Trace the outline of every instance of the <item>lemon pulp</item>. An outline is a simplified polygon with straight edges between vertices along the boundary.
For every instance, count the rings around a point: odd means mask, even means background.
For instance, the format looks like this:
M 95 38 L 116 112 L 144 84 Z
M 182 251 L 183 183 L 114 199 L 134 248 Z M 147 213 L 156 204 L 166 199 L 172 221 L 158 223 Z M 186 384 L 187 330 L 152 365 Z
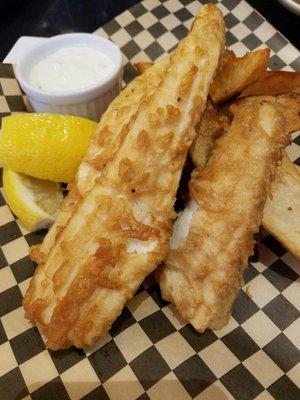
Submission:
M 58 209 L 63 197 L 61 185 L 55 182 L 48 181 L 24 175 L 5 168 L 3 171 L 3 178 L 4 194 L 8 205 L 16 216 L 17 216 L 25 227 L 30 231 L 35 231 L 41 229 L 48 228 L 54 221 Z

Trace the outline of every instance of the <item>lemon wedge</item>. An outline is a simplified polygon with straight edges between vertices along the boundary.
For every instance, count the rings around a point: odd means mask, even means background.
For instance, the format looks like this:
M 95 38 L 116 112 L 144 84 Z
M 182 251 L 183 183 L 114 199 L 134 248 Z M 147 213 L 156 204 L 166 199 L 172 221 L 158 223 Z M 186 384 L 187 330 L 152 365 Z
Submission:
M 4 194 L 8 205 L 16 216 L 17 216 L 25 227 L 30 231 L 35 231 L 40 229 L 49 228 L 54 221 L 58 209 L 63 197 L 62 188 L 58 183 L 39 179 L 15 172 L 8 169 L 3 169 L 3 180 Z
M 0 165 L 15 171 L 42 179 L 51 180 L 57 182 L 69 182 L 73 180 L 79 164 L 88 146 L 90 138 L 98 123 L 83 118 L 65 115 L 25 113 L 8 116 L 2 119 L 2 126 L 0 140 Z

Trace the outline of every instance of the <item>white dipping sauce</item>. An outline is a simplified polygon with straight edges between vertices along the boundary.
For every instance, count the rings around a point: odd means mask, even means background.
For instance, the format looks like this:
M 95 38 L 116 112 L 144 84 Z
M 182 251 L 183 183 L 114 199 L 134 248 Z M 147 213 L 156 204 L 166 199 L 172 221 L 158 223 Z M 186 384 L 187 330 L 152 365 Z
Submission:
M 37 88 L 41 89 L 48 92 L 66 92 L 83 90 L 100 82 L 114 69 L 114 63 L 108 56 L 100 51 L 87 47 L 65 47 L 49 55 L 39 62 L 32 68 L 29 79 L 31 84 Z

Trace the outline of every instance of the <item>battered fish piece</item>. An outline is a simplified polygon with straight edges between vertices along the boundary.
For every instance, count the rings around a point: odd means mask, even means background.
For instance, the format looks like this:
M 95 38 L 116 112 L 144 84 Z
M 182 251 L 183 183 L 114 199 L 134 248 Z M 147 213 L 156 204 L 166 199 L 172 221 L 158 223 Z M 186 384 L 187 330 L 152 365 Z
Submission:
M 124 135 L 124 128 L 134 117 L 138 110 L 140 104 L 150 98 L 158 87 L 169 65 L 169 57 L 165 56 L 151 67 L 143 76 L 139 76 L 126 86 L 122 91 L 110 104 L 107 110 L 103 115 L 95 132 L 92 137 L 89 147 L 78 169 L 75 179 L 75 184 L 69 184 L 69 193 L 62 203 L 58 216 L 41 244 L 34 246 L 30 249 L 30 255 L 33 260 L 37 262 L 41 262 L 46 259 L 55 241 L 66 225 L 76 208 L 79 199 L 85 195 L 94 185 L 95 181 L 101 174 L 108 162 L 112 160 L 119 147 Z
M 286 154 L 284 154 L 281 164 L 276 168 L 276 174 L 271 186 L 271 194 L 267 200 L 264 208 L 262 226 L 284 246 L 296 259 L 300 259 L 300 177 L 296 165 L 291 162 Z M 223 135 L 225 127 L 227 127 L 232 116 L 228 107 L 227 111 L 229 116 L 224 115 L 217 111 L 209 100 L 206 108 L 196 129 L 197 135 L 190 149 L 190 153 L 195 166 L 199 171 L 204 167 L 214 147 L 215 139 Z M 285 119 L 285 134 L 288 135 L 300 129 L 300 118 L 299 114 L 300 106 L 300 95 L 295 93 L 287 93 L 287 94 L 276 96 L 276 101 L 282 106 Z
M 278 161 L 281 157 L 280 149 L 288 143 L 288 138 L 285 132 L 284 117 L 279 102 L 272 98 L 259 99 L 252 97 L 232 105 L 233 121 L 222 137 L 218 139 L 212 155 L 203 170 L 195 170 L 190 181 L 190 202 L 175 223 L 171 243 L 171 250 L 159 275 L 159 282 L 163 298 L 174 303 L 180 314 L 192 324 L 194 328 L 201 332 L 208 328 L 219 329 L 227 323 L 230 316 L 232 304 L 242 283 L 242 274 L 248 263 L 248 259 L 252 252 L 254 241 L 253 236 L 259 229 L 262 219 L 264 205 L 270 189 L 271 181 Z
M 218 66 L 219 60 L 224 48 L 224 24 L 221 12 L 214 5 L 206 5 L 201 10 L 194 22 L 190 33 L 179 45 L 170 58 L 170 64 L 158 87 L 152 96 L 142 100 L 135 115 L 122 129 L 116 151 L 96 179 L 90 190 L 81 197 L 79 186 L 77 204 L 67 223 L 57 235 L 47 257 L 43 260 L 43 253 L 38 254 L 40 263 L 31 282 L 23 303 L 27 316 L 47 337 L 47 347 L 55 350 L 68 347 L 73 344 L 78 347 L 90 345 L 100 336 L 107 333 L 112 323 L 121 312 L 126 301 L 131 298 L 145 277 L 152 272 L 167 254 L 174 214 L 173 207 L 179 180 L 187 152 L 195 136 L 195 127 L 205 107 L 208 91 Z

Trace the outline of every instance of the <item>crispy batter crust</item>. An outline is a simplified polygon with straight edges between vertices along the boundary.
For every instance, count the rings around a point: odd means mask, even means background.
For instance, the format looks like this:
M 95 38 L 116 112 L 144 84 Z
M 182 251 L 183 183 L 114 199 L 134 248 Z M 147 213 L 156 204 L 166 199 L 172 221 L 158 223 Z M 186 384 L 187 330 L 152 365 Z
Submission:
M 92 137 L 89 147 L 79 168 L 76 175 L 74 184 L 69 184 L 69 193 L 62 203 L 59 215 L 43 241 L 39 248 L 40 253 L 44 253 L 45 257 L 49 254 L 50 250 L 62 229 L 66 225 L 74 211 L 81 196 L 85 195 L 94 185 L 95 181 L 102 173 L 109 161 L 111 161 L 118 149 L 124 137 L 128 132 L 128 126 L 130 122 L 135 116 L 142 101 L 146 101 L 153 95 L 166 71 L 169 64 L 169 57 L 164 57 L 149 69 L 143 76 L 139 76 L 123 89 L 121 93 L 112 101 L 107 110 L 102 117 L 96 130 Z
M 224 44 L 224 23 L 220 12 L 214 5 L 206 5 L 200 11 L 187 38 L 183 40 L 171 56 L 169 65 L 154 93 L 139 100 L 137 111 L 128 122 L 124 122 L 118 135 L 102 149 L 103 139 L 96 134 L 92 140 L 93 151 L 89 150 L 88 164 L 93 167 L 93 174 L 80 167 L 77 180 L 76 204 L 67 220 L 59 223 L 59 235 L 49 239 L 51 243 L 35 273 L 23 302 L 27 317 L 47 336 L 49 349 L 65 348 L 73 344 L 79 347 L 92 344 L 100 335 L 105 334 L 121 311 L 126 300 L 130 298 L 143 280 L 167 254 L 177 186 L 188 149 L 195 135 L 195 126 L 205 106 L 208 90 L 214 76 Z M 103 158 L 105 167 L 100 171 L 102 165 L 99 156 Z M 147 71 L 141 77 L 146 80 Z M 97 161 L 92 162 L 91 153 Z M 103 157 L 107 150 L 110 156 Z
M 299 210 L 300 202 L 300 186 L 299 181 L 300 177 L 295 165 L 289 160 L 286 154 L 281 163 L 276 169 L 275 179 L 272 183 L 271 189 L 271 193 L 267 200 L 264 208 L 262 224 L 265 230 L 274 236 L 296 259 L 300 259 L 300 214 Z M 195 167 L 199 170 L 203 168 L 212 151 L 216 139 L 222 135 L 228 123 L 228 117 L 217 112 L 217 111 L 209 101 L 202 117 L 196 129 L 197 135 L 190 149 L 190 153 Z M 289 93 L 276 96 L 277 101 L 282 106 L 285 120 L 285 131 L 287 135 L 300 129 L 300 95 L 297 93 Z
M 242 100 L 232 107 L 233 120 L 231 125 L 217 142 L 212 156 L 208 161 L 204 170 L 195 170 L 190 181 L 190 191 L 192 199 L 196 202 L 196 210 L 193 214 L 187 236 L 178 247 L 170 251 L 164 267 L 160 272 L 159 281 L 163 297 L 174 303 L 181 314 L 200 332 L 208 328 L 217 329 L 225 325 L 229 318 L 232 304 L 242 283 L 242 273 L 252 252 L 254 242 L 253 236 L 259 229 L 262 218 L 263 209 L 270 187 L 272 176 L 277 163 L 281 156 L 280 148 L 287 144 L 288 139 L 285 133 L 284 118 L 280 103 L 273 98 L 253 98 Z

